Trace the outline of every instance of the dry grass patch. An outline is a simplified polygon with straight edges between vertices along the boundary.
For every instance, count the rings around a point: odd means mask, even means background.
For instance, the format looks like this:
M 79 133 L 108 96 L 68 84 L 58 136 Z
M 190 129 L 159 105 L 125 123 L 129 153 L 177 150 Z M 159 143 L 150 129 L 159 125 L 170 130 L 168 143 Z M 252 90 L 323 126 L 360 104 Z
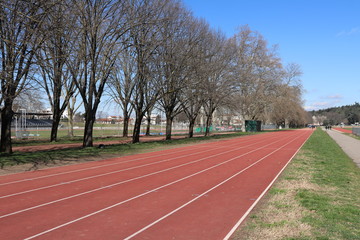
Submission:
M 360 198 L 360 170 L 332 139 L 325 133 L 318 129 L 312 135 L 265 197 L 255 209 L 232 239 L 284 239 L 288 240 L 325 239 L 331 240 L 346 239 L 360 239 Z
M 300 205 L 296 198 L 299 189 L 317 190 L 321 190 L 318 185 L 311 183 L 311 173 L 297 170 L 303 168 L 307 161 L 311 160 L 300 151 L 296 159 L 284 172 L 278 181 L 274 185 L 266 196 L 261 200 L 259 204 L 245 222 L 240 230 L 234 235 L 232 239 L 247 239 L 251 240 L 266 239 L 282 239 L 298 237 L 304 237 L 310 235 L 312 229 L 310 225 L 302 222 L 302 218 L 311 213 L 310 211 Z

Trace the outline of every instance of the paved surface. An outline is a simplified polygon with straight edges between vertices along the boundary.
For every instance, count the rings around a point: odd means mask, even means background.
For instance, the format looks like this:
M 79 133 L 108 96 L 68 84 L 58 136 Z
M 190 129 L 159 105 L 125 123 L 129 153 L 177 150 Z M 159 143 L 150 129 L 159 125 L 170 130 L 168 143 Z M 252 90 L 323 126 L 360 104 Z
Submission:
M 346 135 L 336 130 L 326 130 L 327 132 L 337 143 L 349 157 L 353 159 L 353 161 L 358 165 L 356 166 L 360 167 L 360 141 L 356 139 Z
M 313 131 L 306 129 L 300 130 L 273 132 L 193 145 L 160 151 L 98 161 L 9 175 L 0 177 L 0 240 L 27 239 L 49 239 L 53 240 L 74 239 L 78 240 L 145 239 L 209 240 L 228 239 L 251 210 L 267 191 Z

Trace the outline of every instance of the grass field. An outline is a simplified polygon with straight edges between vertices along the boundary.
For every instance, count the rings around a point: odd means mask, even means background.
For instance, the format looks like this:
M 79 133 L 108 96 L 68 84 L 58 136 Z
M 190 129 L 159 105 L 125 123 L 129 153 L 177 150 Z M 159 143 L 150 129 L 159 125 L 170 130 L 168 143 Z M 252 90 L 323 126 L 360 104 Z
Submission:
M 233 239 L 284 239 L 288 240 L 313 239 L 360 239 L 360 170 L 332 139 L 323 130 L 317 129 L 308 141 L 303 147 L 266 196 L 255 209 Z
M 93 132 L 93 136 L 96 137 L 117 136 L 121 136 L 122 134 L 122 128 L 118 127 L 112 127 L 99 125 L 94 128 Z M 34 139 L 49 139 L 50 137 L 51 129 L 43 129 L 29 128 L 25 131 L 32 136 L 29 138 Z M 60 139 L 64 138 L 68 138 L 68 130 L 66 129 L 59 129 L 58 132 L 58 138 Z M 79 127 L 74 129 L 74 136 L 78 137 L 82 137 L 84 133 L 84 132 L 83 128 Z M 158 129 L 152 128 L 152 133 L 156 133 L 160 132 L 160 129 Z M 12 137 L 16 135 L 15 131 L 12 131 Z M 132 129 L 129 129 L 129 134 L 132 134 Z M 145 131 L 145 127 L 141 130 Z
M 175 147 L 181 144 L 189 144 L 198 143 L 202 141 L 216 140 L 218 139 L 236 137 L 244 135 L 255 134 L 253 133 L 248 133 L 240 132 L 238 133 L 220 135 L 215 135 L 207 137 L 199 137 L 170 140 L 171 141 L 164 141 L 144 142 L 133 144 L 126 144 L 108 145 L 104 148 L 75 148 L 49 151 L 27 152 L 15 152 L 12 154 L 8 154 L 0 153 L 0 167 L 3 168 L 7 166 L 26 164 L 30 164 L 32 169 L 48 165 L 65 164 L 70 162 L 75 163 L 81 161 L 89 161 L 103 159 L 110 157 L 127 155 L 139 153 L 146 151 L 153 151 L 160 150 L 164 148 Z M 22 142 L 20 141 L 15 143 L 14 146 L 39 145 L 47 144 L 48 142 L 42 140 Z M 57 143 L 67 143 L 82 142 L 81 138 L 71 140 L 62 140 Z M 108 140 L 120 140 L 120 138 L 108 138 Z
M 97 138 L 120 137 L 123 133 L 123 129 L 122 125 L 114 124 L 103 124 L 95 123 L 93 130 L 93 137 Z M 59 141 L 68 140 L 78 139 L 83 137 L 84 132 L 84 128 L 83 123 L 76 123 L 73 133 L 74 137 L 70 138 L 68 135 L 68 128 L 61 128 L 58 130 L 57 137 Z M 50 140 L 51 129 L 49 128 L 45 129 L 39 128 L 27 128 L 26 131 L 29 140 Z M 153 135 L 165 134 L 165 126 L 155 125 L 151 125 L 150 133 Z M 172 131 L 172 135 L 183 134 L 188 134 L 188 129 L 183 127 L 177 128 L 174 127 Z M 142 124 L 141 131 L 141 135 L 145 134 L 146 130 L 146 126 Z M 129 126 L 128 135 L 132 135 L 133 130 L 133 126 Z M 15 140 L 16 133 L 15 129 L 12 129 L 12 136 Z M 15 142 L 21 142 L 19 137 Z M 66 123 L 62 123 L 62 125 L 66 126 Z M 215 129 L 211 132 L 216 132 Z
M 83 138 L 84 131 L 83 127 L 84 123 L 75 123 L 77 124 L 74 130 L 74 137 L 69 137 L 67 129 L 59 128 L 57 136 L 57 142 L 49 142 L 51 131 L 51 129 L 44 129 L 30 128 L 26 129 L 26 133 L 30 136 L 27 138 L 22 139 L 18 138 L 15 138 L 16 134 L 14 128 L 12 132 L 13 140 L 13 146 L 41 145 L 55 144 L 62 143 L 73 143 L 82 142 Z M 103 124 L 95 123 L 93 131 L 93 137 L 102 141 L 121 140 L 122 138 L 122 125 L 112 124 Z M 161 134 L 160 133 L 164 134 L 165 128 L 164 126 L 156 125 L 151 125 L 151 135 L 157 136 Z M 186 130 L 173 130 L 172 135 L 186 135 L 188 132 L 187 128 Z M 141 135 L 144 135 L 146 130 L 146 126 L 142 126 L 141 131 Z M 131 126 L 128 133 L 130 137 L 133 131 Z M 194 133 L 194 135 L 201 134 L 202 133 Z M 66 125 L 66 122 L 61 124 Z

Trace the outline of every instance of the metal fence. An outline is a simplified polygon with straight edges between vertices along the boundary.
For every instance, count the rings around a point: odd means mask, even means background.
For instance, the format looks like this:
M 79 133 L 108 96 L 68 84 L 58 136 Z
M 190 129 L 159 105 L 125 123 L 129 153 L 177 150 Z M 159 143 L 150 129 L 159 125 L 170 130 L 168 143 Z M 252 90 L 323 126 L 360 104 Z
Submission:
M 360 136 L 360 127 L 355 127 L 357 128 L 353 127 L 352 129 L 352 133 L 355 135 Z
M 275 124 L 265 124 L 267 125 L 263 125 L 261 126 L 262 130 L 273 130 L 277 129 L 277 125 Z

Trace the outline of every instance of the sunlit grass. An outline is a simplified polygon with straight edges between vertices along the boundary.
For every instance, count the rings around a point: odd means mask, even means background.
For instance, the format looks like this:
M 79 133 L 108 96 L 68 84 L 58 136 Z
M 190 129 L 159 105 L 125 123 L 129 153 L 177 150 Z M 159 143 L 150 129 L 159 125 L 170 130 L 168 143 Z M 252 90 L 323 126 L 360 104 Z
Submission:
M 289 240 L 312 239 L 360 239 L 360 170 L 333 140 L 323 131 L 318 129 L 312 135 L 275 184 L 257 208 L 239 230 L 233 239 L 285 239 Z
M 219 135 L 215 135 L 207 137 L 200 137 L 177 139 L 165 141 L 142 142 L 135 144 L 127 143 L 129 144 L 117 144 L 107 145 L 103 148 L 91 147 L 93 148 L 73 148 L 67 149 L 46 151 L 30 152 L 15 152 L 12 154 L 0 154 L 0 165 L 2 168 L 6 166 L 30 163 L 37 166 L 47 164 L 54 163 L 57 161 L 69 161 L 76 162 L 76 159 L 86 160 L 87 156 L 92 158 L 96 157 L 101 158 L 106 158 L 111 155 L 121 156 L 125 155 L 134 154 L 144 151 L 155 151 L 165 147 L 174 147 L 184 144 L 192 144 L 199 143 L 206 140 L 212 140 L 235 137 L 252 134 L 254 133 L 240 133 L 236 133 Z M 43 143 L 40 139 L 36 144 L 41 145 Z M 29 145 L 33 145 L 35 143 L 30 141 Z M 63 141 L 63 143 L 67 143 L 67 141 Z M 114 139 L 119 140 L 119 137 Z M 112 140 L 110 137 L 108 140 Z M 17 145 L 22 145 L 21 143 Z

